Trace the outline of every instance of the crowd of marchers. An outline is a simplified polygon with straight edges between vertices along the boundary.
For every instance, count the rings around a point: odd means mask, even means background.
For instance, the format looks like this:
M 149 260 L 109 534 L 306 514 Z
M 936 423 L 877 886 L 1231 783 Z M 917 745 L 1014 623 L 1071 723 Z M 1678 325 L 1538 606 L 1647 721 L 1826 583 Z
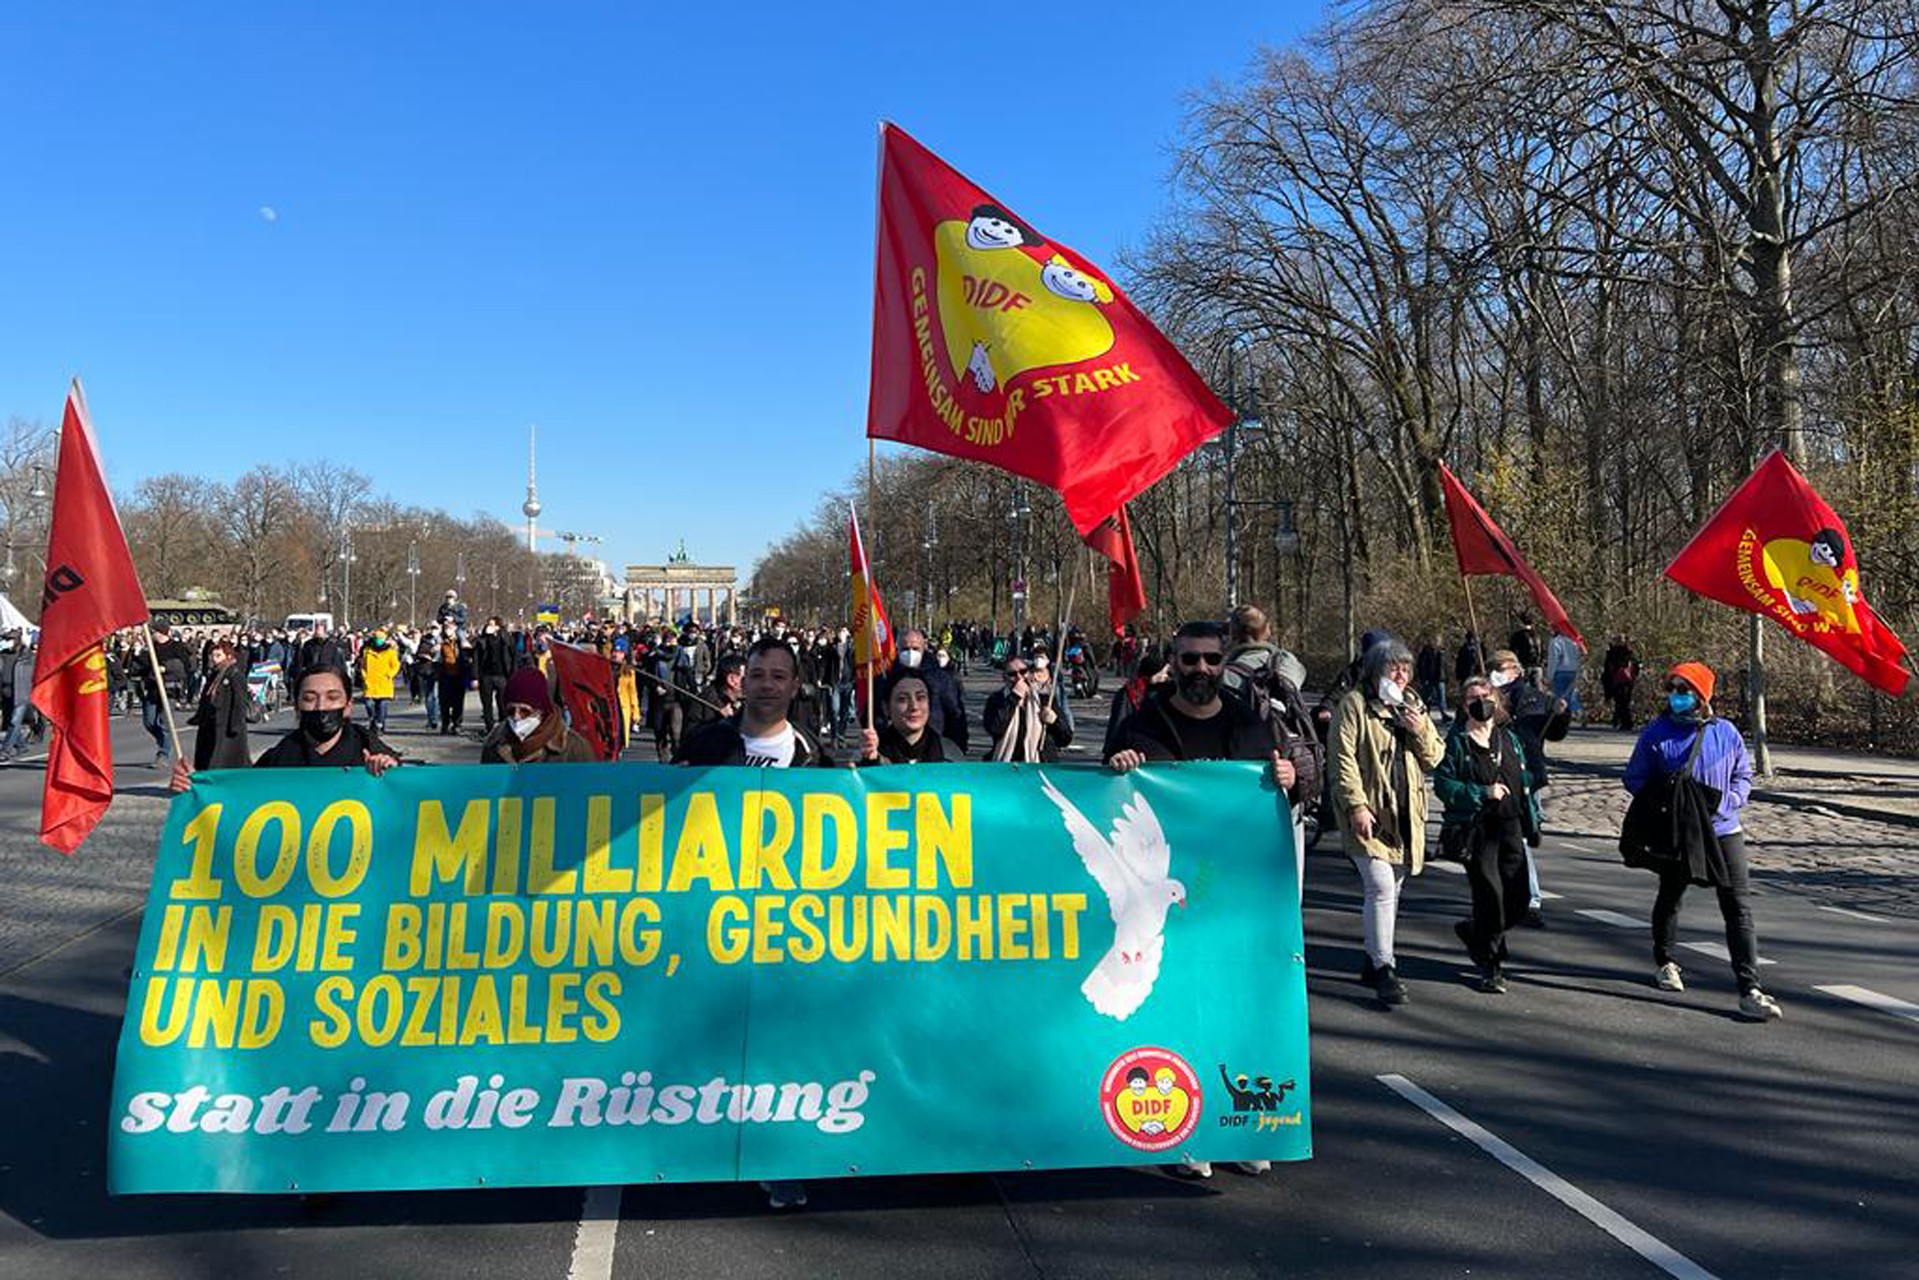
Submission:
M 612 664 L 620 751 L 697 766 L 813 767 L 1057 761 L 1068 748 L 1118 774 L 1207 759 L 1259 762 L 1261 777 L 1286 796 L 1294 824 L 1286 842 L 1299 884 L 1318 828 L 1337 831 L 1360 890 L 1361 981 L 1387 1009 L 1412 998 L 1395 959 L 1395 927 L 1407 883 L 1435 856 L 1464 865 L 1471 910 L 1453 929 L 1485 994 L 1507 991 L 1509 939 L 1522 927 L 1543 928 L 1541 795 L 1549 785 L 1548 750 L 1575 718 L 1582 646 L 1561 635 L 1540 646 L 1523 620 L 1504 647 L 1489 650 L 1469 631 L 1446 669 L 1436 636 L 1414 649 L 1385 632 L 1369 632 L 1309 706 L 1304 663 L 1276 644 L 1264 612 L 1244 605 L 1227 619 L 1184 622 L 1163 645 L 1126 630 L 1100 652 L 1078 628 L 1000 633 L 964 622 L 902 632 L 889 670 L 863 671 L 848 627 L 792 627 L 776 617 L 748 626 L 604 621 L 559 628 L 474 618 L 450 590 L 430 626 L 200 630 L 151 625 L 113 637 L 107 675 L 119 709 L 138 711 L 177 792 L 200 770 L 237 767 L 356 767 L 378 774 L 404 761 L 388 739 L 392 726 L 414 715 L 419 731 L 471 738 L 472 761 L 512 766 L 595 760 L 555 690 L 554 644 L 591 648 Z M 1638 735 L 1623 781 L 1636 798 L 1626 824 L 1659 827 L 1682 790 L 1700 815 L 1698 827 L 1649 865 L 1659 874 L 1650 913 L 1653 985 L 1674 992 L 1686 986 L 1674 949 L 1678 909 L 1689 886 L 1710 886 L 1719 902 L 1740 1014 L 1753 1022 L 1781 1017 L 1780 1005 L 1761 988 L 1741 816 L 1752 786 L 1752 761 L 1738 727 L 1714 713 L 1715 674 L 1701 662 L 1680 661 L 1664 674 L 1658 713 Z M 11 694 L 0 751 L 21 748 L 32 659 L 32 637 L 8 637 L 0 683 Z M 1623 635 L 1607 651 L 1602 679 L 1617 727 L 1628 729 L 1640 661 Z M 769 1184 L 775 1207 L 804 1204 L 803 1186 Z M 255 742 L 284 696 L 295 723 Z M 1099 725 L 1095 668 L 1118 677 Z M 968 680 L 991 684 L 976 719 L 967 697 Z M 169 709 L 192 734 L 190 746 L 172 742 Z M 1210 1177 L 1211 1166 L 1190 1162 L 1174 1172 Z M 1437 845 L 1428 843 L 1428 813 L 1437 803 Z

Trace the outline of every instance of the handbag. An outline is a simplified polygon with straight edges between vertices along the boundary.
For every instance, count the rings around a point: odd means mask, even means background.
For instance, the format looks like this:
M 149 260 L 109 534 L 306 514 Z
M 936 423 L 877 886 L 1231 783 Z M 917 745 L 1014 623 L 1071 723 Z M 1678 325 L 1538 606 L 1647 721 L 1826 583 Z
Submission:
M 1463 863 L 1470 861 L 1482 823 L 1482 815 L 1478 815 L 1464 822 L 1441 826 L 1436 853 L 1441 860 Z M 1504 776 L 1504 749 L 1502 740 L 1506 731 L 1502 729 L 1495 729 L 1491 747 L 1495 780 L 1502 780 Z
M 1692 879 L 1701 879 L 1716 860 L 1709 855 L 1719 842 L 1711 823 L 1720 799 L 1720 791 L 1691 775 L 1702 748 L 1707 726 L 1702 725 L 1683 765 L 1676 772 L 1660 774 L 1649 781 L 1632 800 L 1622 825 L 1619 848 L 1625 866 L 1652 870 L 1661 875 L 1684 868 Z

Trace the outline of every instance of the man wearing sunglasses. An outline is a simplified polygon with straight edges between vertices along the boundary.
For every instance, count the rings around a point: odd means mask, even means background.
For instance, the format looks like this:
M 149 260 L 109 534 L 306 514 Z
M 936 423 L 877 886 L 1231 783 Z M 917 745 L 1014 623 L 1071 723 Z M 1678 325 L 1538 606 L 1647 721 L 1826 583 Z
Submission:
M 1184 623 L 1174 635 L 1169 665 L 1173 673 L 1170 693 L 1149 693 L 1139 708 L 1121 724 L 1114 740 L 1121 745 L 1107 758 L 1108 767 L 1121 774 L 1151 762 L 1203 760 L 1269 760 L 1276 785 L 1284 792 L 1295 786 L 1296 768 L 1278 749 L 1271 727 L 1240 698 L 1221 696 L 1226 657 L 1224 628 L 1210 621 Z M 1178 1176 L 1211 1178 L 1211 1162 L 1188 1160 L 1167 1169 Z M 1266 1160 L 1239 1163 L 1240 1171 L 1260 1175 L 1271 1166 Z

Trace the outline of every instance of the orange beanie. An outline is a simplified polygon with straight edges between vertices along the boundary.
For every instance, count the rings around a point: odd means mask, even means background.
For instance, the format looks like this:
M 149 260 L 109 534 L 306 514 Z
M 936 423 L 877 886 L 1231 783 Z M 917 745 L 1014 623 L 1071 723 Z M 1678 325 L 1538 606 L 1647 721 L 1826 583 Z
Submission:
M 1713 695 L 1716 678 L 1712 670 L 1703 663 L 1696 661 L 1677 663 L 1667 672 L 1668 678 L 1677 677 L 1683 679 L 1693 686 L 1704 702 L 1710 703 Z

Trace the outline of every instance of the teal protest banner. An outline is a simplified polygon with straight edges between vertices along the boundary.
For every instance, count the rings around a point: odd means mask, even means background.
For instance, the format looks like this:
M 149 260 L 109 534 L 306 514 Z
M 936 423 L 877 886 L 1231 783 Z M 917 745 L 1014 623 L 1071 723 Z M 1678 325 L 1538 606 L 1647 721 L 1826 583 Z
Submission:
M 117 1193 L 302 1191 L 752 1179 L 1111 1165 L 1178 1159 L 1303 1159 L 1310 1155 L 1308 1052 L 1301 926 L 1286 804 L 1258 764 L 1152 765 L 1129 774 L 1003 764 L 825 770 L 680 769 L 634 764 L 339 771 L 263 770 L 208 773 L 174 802 L 162 837 L 119 1047 L 110 1121 L 110 1188 Z

